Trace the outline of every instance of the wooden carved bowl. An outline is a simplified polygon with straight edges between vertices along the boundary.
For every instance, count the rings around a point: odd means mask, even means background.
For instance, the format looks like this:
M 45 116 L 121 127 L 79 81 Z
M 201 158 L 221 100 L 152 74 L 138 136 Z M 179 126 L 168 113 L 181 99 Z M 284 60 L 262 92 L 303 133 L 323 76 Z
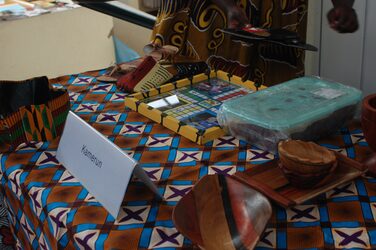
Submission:
M 305 188 L 310 188 L 323 183 L 327 176 L 334 171 L 337 166 L 337 161 L 334 152 L 327 149 L 312 142 L 305 142 L 297 140 L 287 140 L 279 143 L 278 148 L 280 160 L 280 166 L 285 176 L 290 182 L 294 186 Z
M 326 148 L 318 145 L 312 142 L 306 142 L 298 140 L 289 140 L 279 142 L 278 149 L 280 160 L 284 167 L 290 171 L 297 174 L 316 174 L 328 172 L 336 162 L 336 158 L 334 153 Z
M 200 180 L 178 203 L 174 209 L 173 214 L 173 221 L 177 230 L 201 248 L 209 250 L 248 249 L 253 249 L 258 241 L 272 213 L 272 208 L 267 198 L 255 190 L 233 178 L 221 175 L 207 175 Z

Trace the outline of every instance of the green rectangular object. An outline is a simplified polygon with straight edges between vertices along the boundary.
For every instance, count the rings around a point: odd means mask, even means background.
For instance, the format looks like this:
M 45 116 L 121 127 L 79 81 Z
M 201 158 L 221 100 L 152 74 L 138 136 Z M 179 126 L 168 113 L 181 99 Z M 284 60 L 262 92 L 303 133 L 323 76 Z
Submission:
M 334 82 L 328 81 L 315 77 L 302 77 L 241 97 L 237 99 L 226 102 L 223 104 L 217 117 L 221 126 L 228 130 L 231 133 L 249 142 L 257 145 L 264 149 L 275 152 L 277 143 L 281 140 L 288 139 L 315 140 L 333 133 L 354 116 L 358 105 L 362 97 L 362 93 L 357 89 Z

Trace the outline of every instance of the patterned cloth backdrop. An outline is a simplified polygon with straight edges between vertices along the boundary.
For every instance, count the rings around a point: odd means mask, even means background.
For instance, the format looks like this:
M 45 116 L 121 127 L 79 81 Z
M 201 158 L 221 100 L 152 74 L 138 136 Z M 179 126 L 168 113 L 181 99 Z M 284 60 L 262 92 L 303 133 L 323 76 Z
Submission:
M 264 43 L 247 44 L 224 34 L 220 30 L 228 27 L 228 19 L 226 11 L 222 9 L 211 0 L 161 0 L 161 4 L 153 31 L 151 42 L 163 45 L 173 45 L 180 49 L 176 58 L 206 61 L 214 69 L 219 69 L 238 76 L 244 77 L 267 86 L 279 83 L 304 75 L 304 51 L 302 50 L 274 44 Z M 304 41 L 306 36 L 308 0 L 233 0 L 242 8 L 252 26 L 270 29 L 283 28 L 297 33 Z
M 219 138 L 203 146 L 199 146 L 142 116 L 125 108 L 123 101 L 125 94 L 116 90 L 114 85 L 97 82 L 95 77 L 105 71 L 100 71 L 76 75 L 66 76 L 54 79 L 55 86 L 66 88 L 70 91 L 71 109 L 140 163 L 149 176 L 158 186 L 160 194 L 164 196 L 165 201 L 158 201 L 151 191 L 136 179 L 131 180 L 119 217 L 115 220 L 95 199 L 55 158 L 57 142 L 32 142 L 20 145 L 14 152 L 0 154 L 1 178 L 2 188 L 6 195 L 5 201 L 9 209 L 9 217 L 17 243 L 17 249 L 193 249 L 192 243 L 175 229 L 171 216 L 174 207 L 182 196 L 188 192 L 198 179 L 205 175 L 217 173 L 230 175 L 275 158 L 272 154 L 249 145 L 230 136 Z M 273 204 L 273 215 L 256 249 L 340 249 L 345 248 L 376 249 L 376 179 L 365 177 L 340 186 L 304 204 L 290 209 L 285 209 Z M 358 124 L 355 123 L 320 143 L 327 147 L 361 161 L 370 152 Z

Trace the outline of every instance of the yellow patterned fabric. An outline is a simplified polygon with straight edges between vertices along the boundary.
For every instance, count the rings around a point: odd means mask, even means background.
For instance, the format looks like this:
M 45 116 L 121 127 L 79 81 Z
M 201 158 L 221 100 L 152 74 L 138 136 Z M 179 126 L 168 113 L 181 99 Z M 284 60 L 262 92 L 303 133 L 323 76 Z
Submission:
M 289 48 L 272 44 L 249 45 L 237 40 L 232 40 L 229 36 L 222 33 L 220 29 L 227 27 L 226 11 L 222 10 L 210 0 L 163 0 L 158 14 L 152 37 L 152 42 L 164 45 L 170 44 L 179 47 L 179 56 L 187 59 L 202 60 L 207 61 L 213 68 L 218 69 L 268 85 L 279 83 L 300 76 L 304 74 L 304 51 L 300 49 Z M 237 2 L 248 16 L 250 23 L 257 27 L 268 28 L 284 28 L 298 33 L 304 41 L 306 36 L 307 0 L 241 0 Z

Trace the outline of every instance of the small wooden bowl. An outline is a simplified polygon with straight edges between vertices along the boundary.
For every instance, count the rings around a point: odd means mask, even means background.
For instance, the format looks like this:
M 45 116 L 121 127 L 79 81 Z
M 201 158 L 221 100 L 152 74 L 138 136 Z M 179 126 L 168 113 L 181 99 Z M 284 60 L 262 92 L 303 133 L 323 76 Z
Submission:
M 335 153 L 323 147 L 318 145 L 312 142 L 306 142 L 298 140 L 286 140 L 288 141 L 283 141 L 278 144 L 278 148 L 280 160 L 285 169 L 297 175 L 307 175 L 311 174 L 315 175 L 327 173 L 336 165 L 336 158 Z
M 280 162 L 279 161 L 279 166 L 282 171 L 284 175 L 289 181 L 292 186 L 299 188 L 305 189 L 317 187 L 317 186 L 325 184 L 330 177 L 330 175 L 336 168 L 337 167 L 337 163 L 335 164 L 329 169 L 320 173 L 316 174 L 297 174 L 289 170 Z

